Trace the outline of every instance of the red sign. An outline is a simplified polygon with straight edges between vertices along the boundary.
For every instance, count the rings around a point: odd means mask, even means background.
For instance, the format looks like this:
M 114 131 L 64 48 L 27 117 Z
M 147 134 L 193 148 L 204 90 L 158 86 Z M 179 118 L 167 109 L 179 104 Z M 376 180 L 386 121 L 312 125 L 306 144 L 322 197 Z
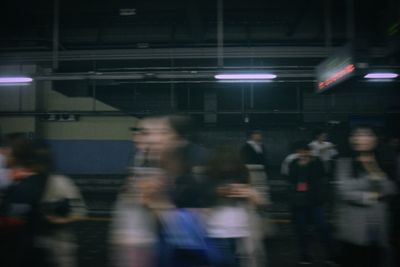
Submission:
M 319 82 L 318 86 L 319 90 L 321 90 L 327 87 L 331 84 L 343 78 L 349 74 L 355 71 L 355 67 L 354 64 L 348 64 L 348 65 L 341 69 L 337 72 L 332 75 L 323 81 L 321 82 Z

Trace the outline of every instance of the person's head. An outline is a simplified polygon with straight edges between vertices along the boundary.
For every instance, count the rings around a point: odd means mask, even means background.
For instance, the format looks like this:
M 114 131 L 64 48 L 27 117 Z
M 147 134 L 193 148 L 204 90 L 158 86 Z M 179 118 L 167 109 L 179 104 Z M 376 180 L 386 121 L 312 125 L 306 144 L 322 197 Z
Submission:
M 53 163 L 49 145 L 45 142 L 41 140 L 36 140 L 22 139 L 12 144 L 10 152 L 7 158 L 7 166 L 12 170 L 17 171 L 14 173 L 24 172 L 28 172 L 38 174 L 47 174 L 52 171 Z
M 253 141 L 257 143 L 262 143 L 263 139 L 263 135 L 261 131 L 259 130 L 253 130 L 248 133 L 248 139 L 251 141 Z
M 216 183 L 248 183 L 248 171 L 237 150 L 229 146 L 220 146 L 214 153 L 211 159 L 208 167 L 209 177 L 213 179 Z
M 0 153 L 6 157 L 10 153 L 11 149 L 11 147 L 20 141 L 26 139 L 26 134 L 24 133 L 14 132 L 16 133 L 12 133 L 6 134 L 2 139 L 1 137 L 0 146 Z
M 317 129 L 314 133 L 314 140 L 316 140 L 320 142 L 323 142 L 327 140 L 328 136 L 327 132 L 325 130 L 321 129 Z
M 312 157 L 311 149 L 310 148 L 307 142 L 303 141 L 299 142 L 298 142 L 296 146 L 296 152 L 298 155 L 300 159 L 308 159 Z
M 165 117 L 157 116 L 145 118 L 140 122 L 134 134 L 134 140 L 138 145 L 140 149 L 145 150 L 152 153 L 158 154 L 170 143 L 174 141 L 177 137 L 175 133 L 171 128 L 168 121 Z
M 375 132 L 371 127 L 365 126 L 361 126 L 354 128 L 351 132 L 350 139 L 349 137 L 349 142 L 353 151 L 360 153 L 365 152 L 371 152 L 375 150 L 377 146 L 378 142 L 378 138 Z

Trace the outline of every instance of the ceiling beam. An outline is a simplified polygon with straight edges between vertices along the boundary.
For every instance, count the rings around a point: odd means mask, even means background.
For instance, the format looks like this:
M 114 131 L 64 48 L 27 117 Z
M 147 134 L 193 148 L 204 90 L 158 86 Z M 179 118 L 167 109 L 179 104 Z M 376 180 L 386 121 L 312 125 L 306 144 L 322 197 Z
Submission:
M 99 50 L 86 50 L 60 51 L 58 57 L 58 61 L 84 61 L 101 60 L 105 61 L 110 60 L 141 60 L 172 59 L 211 59 L 216 58 L 217 50 L 214 46 L 209 48 L 175 48 L 159 49 L 155 48 L 139 49 L 121 49 Z M 305 47 L 280 46 L 276 47 L 224 47 L 224 58 L 273 58 L 326 58 L 329 54 L 327 47 Z M 31 63 L 52 62 L 52 52 L 17 52 L 13 53 L 10 52 L 6 53 L 0 53 L 0 65 L 8 65 L 14 63 Z M 381 57 L 385 55 L 384 48 L 373 48 L 371 55 L 374 57 Z

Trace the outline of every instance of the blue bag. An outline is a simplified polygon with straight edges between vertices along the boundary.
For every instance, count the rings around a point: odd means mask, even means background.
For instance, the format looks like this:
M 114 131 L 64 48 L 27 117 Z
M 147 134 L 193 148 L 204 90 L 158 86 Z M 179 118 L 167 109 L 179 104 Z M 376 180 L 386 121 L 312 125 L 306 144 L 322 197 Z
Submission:
M 163 217 L 163 231 L 164 239 L 169 251 L 179 251 L 196 252 L 197 255 L 202 255 L 206 264 L 217 264 L 222 261 L 222 255 L 213 242 L 207 237 L 205 228 L 199 216 L 194 212 L 184 209 L 176 209 L 178 210 L 168 211 Z

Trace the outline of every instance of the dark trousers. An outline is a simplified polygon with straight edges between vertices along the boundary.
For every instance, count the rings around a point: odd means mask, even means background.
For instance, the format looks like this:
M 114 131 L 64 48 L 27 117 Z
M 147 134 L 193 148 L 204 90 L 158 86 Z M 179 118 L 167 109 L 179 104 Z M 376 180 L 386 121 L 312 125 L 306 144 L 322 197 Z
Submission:
M 214 266 L 218 267 L 235 267 L 239 266 L 239 261 L 238 256 L 236 250 L 236 244 L 239 240 L 235 238 L 212 238 L 212 241 L 215 245 L 218 250 L 221 254 L 221 256 L 220 261 Z
M 302 207 L 294 207 L 292 208 L 295 231 L 298 241 L 299 251 L 301 256 L 306 256 L 310 255 L 310 242 L 308 232 L 308 227 L 311 222 L 315 225 L 320 239 L 325 247 L 327 253 L 327 257 L 330 258 L 334 255 L 333 251 L 332 240 L 329 226 L 325 219 L 323 208 L 318 206 L 306 206 Z

